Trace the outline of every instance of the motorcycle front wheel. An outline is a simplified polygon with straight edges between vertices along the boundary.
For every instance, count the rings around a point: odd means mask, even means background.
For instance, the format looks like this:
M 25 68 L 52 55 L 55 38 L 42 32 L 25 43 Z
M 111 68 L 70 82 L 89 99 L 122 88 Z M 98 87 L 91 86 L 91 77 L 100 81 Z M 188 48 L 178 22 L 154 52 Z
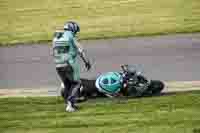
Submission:
M 162 90 L 163 90 L 165 85 L 164 84 L 162 81 L 158 80 L 151 80 L 150 85 L 149 85 L 147 93 L 150 95 L 156 95 L 160 94 Z

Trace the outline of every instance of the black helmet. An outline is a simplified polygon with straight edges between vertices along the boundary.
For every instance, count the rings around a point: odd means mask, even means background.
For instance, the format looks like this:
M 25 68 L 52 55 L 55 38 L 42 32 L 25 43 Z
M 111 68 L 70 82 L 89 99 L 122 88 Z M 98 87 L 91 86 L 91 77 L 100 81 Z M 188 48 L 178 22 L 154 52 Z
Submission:
M 72 21 L 69 21 L 65 23 L 64 26 L 64 30 L 68 30 L 73 32 L 75 34 L 78 32 L 80 32 L 80 28 L 78 24 L 77 23 Z

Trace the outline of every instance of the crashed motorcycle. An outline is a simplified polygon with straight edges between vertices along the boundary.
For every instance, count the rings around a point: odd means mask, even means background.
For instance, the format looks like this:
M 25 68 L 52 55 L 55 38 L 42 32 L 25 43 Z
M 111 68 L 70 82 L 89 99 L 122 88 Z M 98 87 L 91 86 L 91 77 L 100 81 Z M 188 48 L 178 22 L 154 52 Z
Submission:
M 134 97 L 151 96 L 160 95 L 162 91 L 164 88 L 164 84 L 162 81 L 158 80 L 150 80 L 146 78 L 146 77 L 142 75 L 142 71 L 137 68 L 137 67 L 130 65 L 122 65 L 121 67 L 122 71 L 118 72 L 121 76 L 123 81 L 121 82 L 122 84 L 122 88 L 121 88 L 119 93 L 121 96 L 128 97 Z M 82 85 L 81 91 L 79 96 L 82 97 L 84 97 L 84 99 L 102 97 L 107 97 L 107 95 L 99 91 L 95 83 L 99 76 L 97 78 L 91 79 L 81 79 Z M 61 95 L 63 96 L 63 91 L 61 91 Z
M 140 70 L 136 67 L 131 65 L 122 65 L 121 67 L 122 71 L 118 72 L 121 76 L 123 80 L 122 83 L 122 87 L 119 93 L 124 96 L 131 97 L 136 97 L 149 96 L 160 95 L 162 91 L 164 88 L 164 84 L 162 81 L 158 80 L 150 80 L 146 78 L 146 77 L 142 75 L 142 71 L 138 71 Z M 107 96 L 103 93 L 98 91 L 97 87 L 95 84 L 95 83 L 98 77 L 92 80 L 85 79 L 81 79 L 83 87 L 80 95 L 88 98 L 97 97 L 103 97 Z

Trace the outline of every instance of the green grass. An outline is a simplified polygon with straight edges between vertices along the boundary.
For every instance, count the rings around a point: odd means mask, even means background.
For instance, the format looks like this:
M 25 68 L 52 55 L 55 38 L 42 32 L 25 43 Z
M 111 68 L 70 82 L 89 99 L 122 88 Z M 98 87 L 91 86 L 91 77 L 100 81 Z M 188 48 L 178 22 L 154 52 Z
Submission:
M 80 0 L 0 0 L 0 44 L 5 45 L 19 43 L 48 41 L 52 39 L 52 35 L 56 27 L 61 27 L 66 20 L 75 20 L 80 23 L 81 29 L 80 39 L 86 39 L 106 38 L 115 37 L 124 37 L 138 35 L 146 35 L 163 34 L 185 32 L 200 32 L 200 0 L 86 0 L 88 1 Z
M 160 133 L 192 133 L 193 130 L 200 129 L 200 92 L 192 93 L 163 96 L 161 97 L 131 99 L 125 102 L 121 103 L 107 99 L 91 101 L 80 104 L 80 112 L 70 113 L 64 112 L 63 100 L 59 97 L 48 97 L 8 98 L 0 98 L 0 133 L 62 133 L 66 132 L 73 133 L 121 133 Z

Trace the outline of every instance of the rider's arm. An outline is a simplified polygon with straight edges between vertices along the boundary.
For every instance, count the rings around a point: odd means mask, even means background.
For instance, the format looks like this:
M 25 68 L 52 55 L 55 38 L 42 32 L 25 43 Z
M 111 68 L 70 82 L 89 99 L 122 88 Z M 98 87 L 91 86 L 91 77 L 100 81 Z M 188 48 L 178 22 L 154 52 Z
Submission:
M 89 61 L 86 55 L 85 51 L 79 42 L 75 39 L 74 38 L 74 42 L 78 50 L 78 54 L 79 54 L 84 63 L 88 63 Z

